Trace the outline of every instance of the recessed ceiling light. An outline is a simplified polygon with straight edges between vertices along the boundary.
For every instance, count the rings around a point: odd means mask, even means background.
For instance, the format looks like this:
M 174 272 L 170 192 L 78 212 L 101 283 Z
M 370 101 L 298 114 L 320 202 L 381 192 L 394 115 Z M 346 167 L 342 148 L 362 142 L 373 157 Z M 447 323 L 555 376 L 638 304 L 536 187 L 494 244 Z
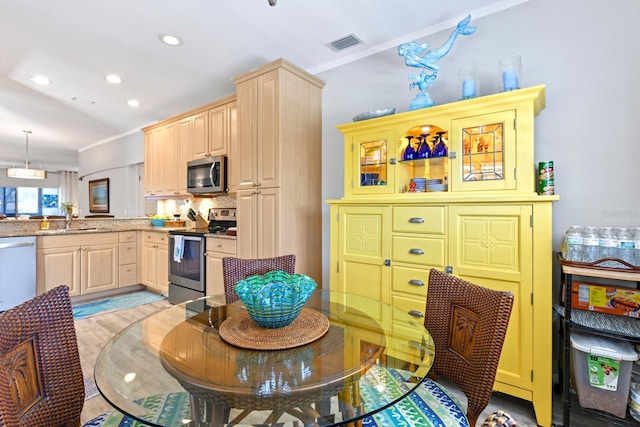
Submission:
M 127 104 L 131 107 L 138 107 L 140 106 L 140 102 L 137 100 L 132 99 L 132 100 L 127 101 Z
M 43 85 L 47 85 L 51 83 L 51 82 L 47 77 L 40 75 L 35 75 L 37 76 L 32 76 L 30 79 L 34 82 Z
M 159 39 L 164 43 L 171 46 L 179 46 L 183 44 L 182 40 L 176 36 L 165 34 L 159 34 Z
M 114 84 L 118 84 L 122 83 L 123 79 L 119 76 L 114 74 L 109 74 L 111 75 L 107 75 L 105 78 L 108 82 Z

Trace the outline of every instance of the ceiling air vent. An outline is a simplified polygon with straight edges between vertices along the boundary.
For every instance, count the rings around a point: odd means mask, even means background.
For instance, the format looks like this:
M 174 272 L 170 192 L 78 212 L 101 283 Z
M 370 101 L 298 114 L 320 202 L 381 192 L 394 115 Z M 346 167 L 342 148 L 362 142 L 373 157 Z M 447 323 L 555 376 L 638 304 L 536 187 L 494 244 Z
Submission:
M 343 37 L 332 42 L 326 44 L 330 49 L 337 52 L 350 47 L 363 43 L 358 37 L 351 33 L 350 35 Z

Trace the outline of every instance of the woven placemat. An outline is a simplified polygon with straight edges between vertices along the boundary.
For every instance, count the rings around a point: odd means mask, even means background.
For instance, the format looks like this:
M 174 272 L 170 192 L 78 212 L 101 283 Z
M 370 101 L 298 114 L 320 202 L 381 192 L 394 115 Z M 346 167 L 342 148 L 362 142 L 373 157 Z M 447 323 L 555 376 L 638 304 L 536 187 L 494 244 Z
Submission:
M 251 318 L 247 312 L 242 312 L 232 315 L 221 324 L 219 331 L 220 336 L 225 342 L 244 349 L 261 350 L 281 350 L 305 345 L 322 337 L 329 330 L 329 321 L 326 316 L 319 312 L 311 309 L 303 308 L 298 317 L 289 325 L 279 328 L 272 329 L 259 327 Z

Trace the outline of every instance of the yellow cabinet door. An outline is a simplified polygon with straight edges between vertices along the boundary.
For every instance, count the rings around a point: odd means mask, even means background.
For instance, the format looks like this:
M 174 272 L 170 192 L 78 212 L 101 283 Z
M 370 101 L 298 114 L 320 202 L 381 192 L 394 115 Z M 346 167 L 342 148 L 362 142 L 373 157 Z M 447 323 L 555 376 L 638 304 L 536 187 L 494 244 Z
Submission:
M 343 292 L 369 297 L 389 303 L 391 273 L 389 265 L 391 248 L 390 233 L 390 207 L 362 206 L 340 206 L 338 210 L 337 227 L 339 227 L 339 237 L 337 243 L 337 265 L 333 267 L 336 274 L 336 280 L 331 280 L 332 289 Z M 358 308 L 376 318 L 380 317 L 382 313 L 370 313 L 366 306 Z
M 513 292 L 515 299 L 496 379 L 496 389 L 500 389 L 499 384 L 504 384 L 512 395 L 515 388 L 521 390 L 520 396 L 525 397 L 532 388 L 533 352 L 532 344 L 533 328 L 532 285 L 532 248 L 533 230 L 531 226 L 532 209 L 531 205 L 488 205 L 470 206 L 450 206 L 450 212 L 449 257 L 455 275 L 476 284 L 490 288 Z M 550 338 L 552 330 L 548 330 L 549 350 L 551 345 Z M 545 350 L 536 348 L 537 354 Z
M 450 148 L 456 154 L 451 156 L 451 175 L 449 179 L 452 191 L 505 190 L 515 190 L 517 186 L 517 141 L 515 127 L 516 110 L 509 110 L 452 120 Z M 522 174 L 532 174 L 523 169 Z M 519 165 L 524 168 L 533 166 L 527 165 Z
M 345 195 L 392 194 L 396 191 L 394 178 L 396 158 L 394 154 L 395 140 L 395 132 L 392 128 L 388 130 L 379 132 L 353 135 L 351 144 L 345 144 L 345 159 L 351 167 L 346 169 L 345 173 L 351 172 L 351 176 L 345 177 Z

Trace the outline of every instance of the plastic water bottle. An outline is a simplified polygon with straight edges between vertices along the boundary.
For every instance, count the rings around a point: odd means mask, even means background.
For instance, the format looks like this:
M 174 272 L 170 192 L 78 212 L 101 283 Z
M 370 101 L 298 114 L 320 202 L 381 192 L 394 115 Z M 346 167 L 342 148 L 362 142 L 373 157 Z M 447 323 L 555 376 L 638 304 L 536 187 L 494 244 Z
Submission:
M 582 252 L 583 250 L 583 237 L 581 231 L 581 227 L 573 225 L 565 232 L 564 241 L 564 247 L 563 256 L 566 260 L 574 262 L 582 262 L 583 258 Z
M 627 228 L 621 228 L 617 230 L 617 234 L 616 236 L 617 240 L 616 257 L 617 258 L 631 265 L 633 265 L 635 261 L 635 242 L 632 238 Z M 618 267 L 623 268 L 630 268 L 627 266 L 622 264 L 618 264 Z
M 632 232 L 633 230 L 632 238 L 634 242 L 634 260 L 633 265 L 637 267 L 640 267 L 640 227 L 636 227 L 638 228 L 633 228 Z
M 583 227 L 583 262 L 592 263 L 603 257 L 600 254 L 598 231 L 597 227 Z
M 617 240 L 614 231 L 612 227 L 601 227 L 599 231 L 599 245 L 602 258 L 615 258 L 617 254 Z M 599 266 L 606 267 L 614 267 L 620 265 L 612 261 L 605 261 Z

